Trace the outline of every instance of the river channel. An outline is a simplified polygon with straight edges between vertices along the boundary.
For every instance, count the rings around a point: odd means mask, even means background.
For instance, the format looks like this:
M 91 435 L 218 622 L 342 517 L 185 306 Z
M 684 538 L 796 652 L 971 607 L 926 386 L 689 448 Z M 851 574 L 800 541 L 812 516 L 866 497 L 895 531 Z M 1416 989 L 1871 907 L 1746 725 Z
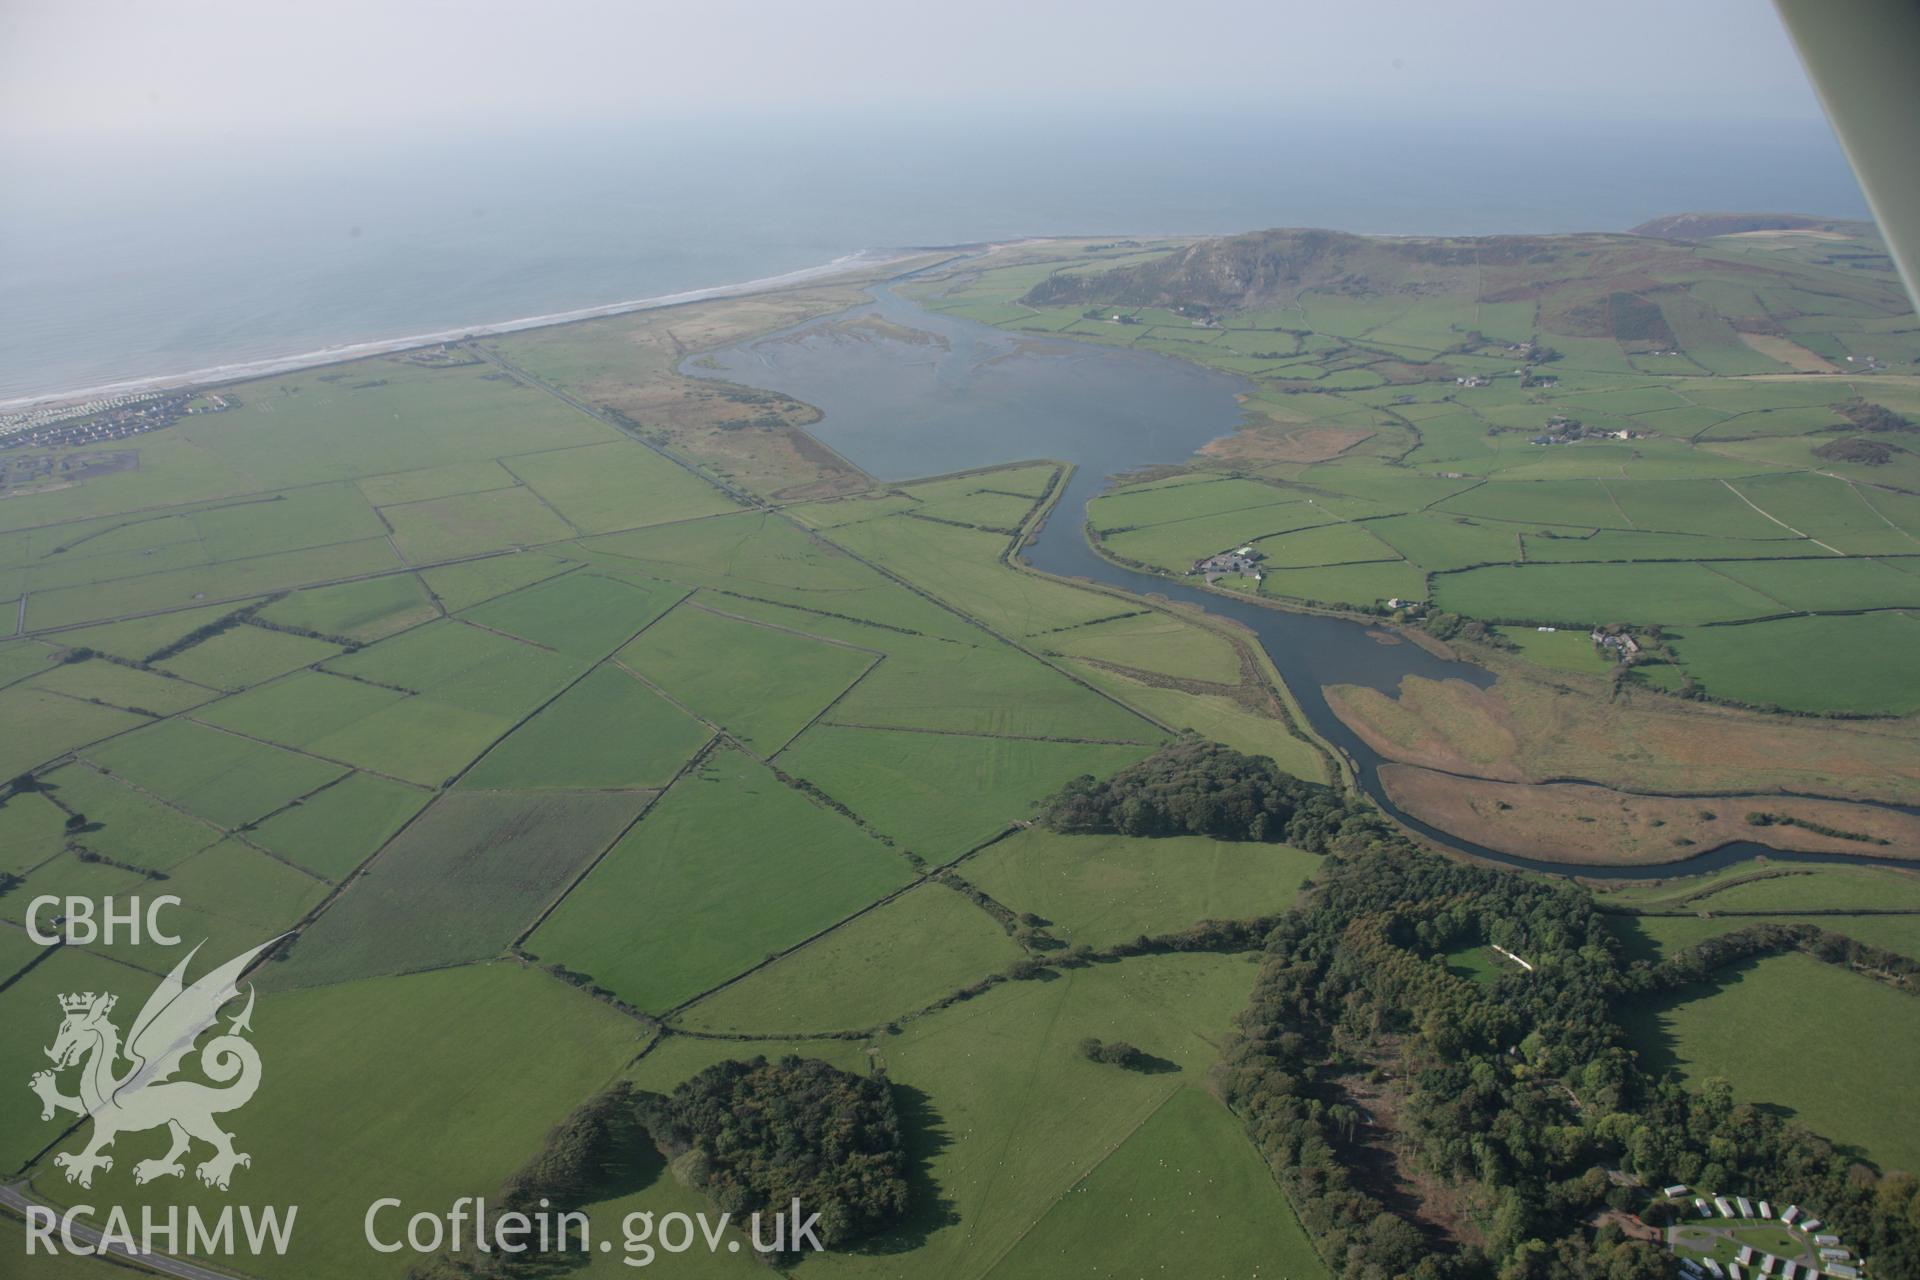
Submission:
M 1392 804 L 1378 776 L 1384 760 L 1331 711 L 1322 692 L 1326 685 L 1356 684 L 1396 696 L 1403 678 L 1458 679 L 1486 688 L 1496 677 L 1484 667 L 1439 656 L 1348 618 L 1273 608 L 1111 563 L 1094 552 L 1084 536 L 1085 505 L 1117 474 L 1159 463 L 1178 463 L 1210 440 L 1233 432 L 1244 418 L 1238 397 L 1253 388 L 1242 379 L 1161 354 L 1015 334 L 925 308 L 880 286 L 872 303 L 739 344 L 688 362 L 683 370 L 797 397 L 823 411 L 811 433 L 880 480 L 898 481 L 1042 457 L 1075 464 L 1072 480 L 1024 558 L 1038 569 L 1191 604 L 1243 624 L 1256 635 L 1317 732 L 1350 760 L 1360 787 L 1387 813 L 1437 843 L 1481 859 L 1538 872 L 1622 880 L 1664 878 L 1713 871 L 1762 855 L 1778 861 L 1907 864 L 1855 855 L 1786 852 L 1753 842 L 1733 842 L 1681 860 L 1644 867 L 1531 860 L 1482 846 L 1425 823 Z

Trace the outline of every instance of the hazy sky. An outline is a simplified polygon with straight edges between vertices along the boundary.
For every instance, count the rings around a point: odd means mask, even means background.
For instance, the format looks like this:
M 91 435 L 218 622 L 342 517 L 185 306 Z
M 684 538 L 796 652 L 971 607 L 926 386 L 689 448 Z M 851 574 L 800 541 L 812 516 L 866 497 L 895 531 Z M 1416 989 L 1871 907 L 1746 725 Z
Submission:
M 355 135 L 374 129 L 408 130 L 764 112 L 768 108 L 1146 112 L 1231 106 L 1421 115 L 1553 118 L 1604 112 L 1641 116 L 1811 118 L 1819 111 L 1771 5 L 1761 0 L 1607 0 L 1603 3 L 1394 0 L 1070 0 L 946 0 L 462 0 L 0 0 L 0 129 L 19 135 Z

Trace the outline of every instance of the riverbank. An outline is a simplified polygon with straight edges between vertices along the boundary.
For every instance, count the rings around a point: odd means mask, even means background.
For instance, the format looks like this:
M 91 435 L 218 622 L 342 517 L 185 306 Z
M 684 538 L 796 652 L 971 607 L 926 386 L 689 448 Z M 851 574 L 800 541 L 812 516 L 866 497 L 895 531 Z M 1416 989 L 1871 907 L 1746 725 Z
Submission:
M 1175 462 L 1240 422 L 1240 380 L 1156 353 L 1010 334 L 919 306 L 883 286 L 871 304 L 840 314 L 844 323 L 867 317 L 937 336 L 938 342 L 831 341 L 795 341 L 798 331 L 754 339 L 703 355 L 699 372 L 798 398 L 822 412 L 806 429 L 883 481 L 962 472 L 1041 452 L 1076 465 L 1045 524 L 1030 534 L 1017 560 L 1039 576 L 1114 589 L 1161 606 L 1203 611 L 1208 620 L 1254 639 L 1309 736 L 1327 742 L 1359 787 L 1417 836 L 1454 852 L 1525 869 L 1609 879 L 1675 875 L 1761 855 L 1793 860 L 1805 829 L 1770 827 L 1763 842 L 1744 829 L 1680 844 L 1668 830 L 1664 858 L 1591 849 L 1590 839 L 1530 858 L 1396 805 L 1380 770 L 1407 761 L 1369 721 L 1406 702 L 1406 690 L 1440 689 L 1503 706 L 1514 687 L 1492 688 L 1503 673 L 1440 644 L 1417 644 L 1413 631 L 1345 611 L 1304 609 L 1122 564 L 1084 537 L 1084 511 L 1112 475 Z M 1648 731 L 1639 741 L 1662 746 L 1649 768 L 1673 754 L 1675 768 L 1697 767 L 1715 775 L 1700 792 L 1761 790 L 1751 770 L 1769 767 L 1740 751 L 1680 749 L 1728 745 L 1696 724 L 1750 731 L 1750 720 L 1648 696 L 1632 727 Z M 1540 692 L 1560 715 L 1552 741 L 1599 753 L 1617 737 L 1591 732 L 1569 704 L 1586 698 L 1550 697 L 1559 678 Z M 1496 715 L 1490 754 L 1497 763 L 1516 745 L 1511 721 L 1551 718 Z M 1875 860 L 1887 847 L 1837 840 L 1828 852 L 1797 855 Z M 1535 783 L 1518 767 L 1487 769 L 1462 761 L 1458 770 L 1496 782 Z M 1685 716 L 1691 734 L 1655 733 L 1640 720 L 1657 711 Z M 1184 385 L 1183 399 L 1142 413 L 1142 400 L 1163 395 L 1169 381 Z M 1823 811 L 1807 820 L 1851 831 L 1842 811 Z M 1788 729 L 1833 731 L 1830 722 L 1794 723 Z M 1374 715 L 1353 717 L 1353 703 L 1363 695 Z M 1603 717 L 1622 710 L 1603 698 L 1594 705 Z M 1586 759 L 1585 777 L 1605 773 Z

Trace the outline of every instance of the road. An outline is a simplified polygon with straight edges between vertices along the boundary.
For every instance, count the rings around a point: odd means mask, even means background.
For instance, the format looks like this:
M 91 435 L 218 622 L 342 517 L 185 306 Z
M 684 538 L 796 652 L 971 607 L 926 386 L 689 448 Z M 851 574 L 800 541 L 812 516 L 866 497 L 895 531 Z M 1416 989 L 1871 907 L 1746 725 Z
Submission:
M 185 1280 L 233 1280 L 232 1274 L 219 1271 L 165 1254 L 136 1254 L 116 1243 L 107 1247 L 115 1256 L 133 1264 Z M 15 1210 L 24 1218 L 29 1207 L 41 1207 L 21 1191 L 21 1184 L 0 1185 L 0 1204 Z M 98 1249 L 103 1236 L 97 1229 L 75 1222 L 71 1229 L 72 1236 Z
M 1846 556 L 1844 552 L 1797 529 L 1776 517 L 1754 502 L 1725 479 L 1720 479 L 1721 483 L 1750 507 L 1765 518 L 1799 537 L 1810 541 L 1837 556 Z

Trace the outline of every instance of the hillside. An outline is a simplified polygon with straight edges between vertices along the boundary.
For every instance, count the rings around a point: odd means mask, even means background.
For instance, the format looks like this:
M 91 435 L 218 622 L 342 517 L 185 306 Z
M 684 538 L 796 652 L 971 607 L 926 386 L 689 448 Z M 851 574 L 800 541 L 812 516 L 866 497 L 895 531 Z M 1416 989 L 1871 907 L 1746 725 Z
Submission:
M 1473 285 L 1473 251 L 1456 249 L 1447 241 L 1387 240 L 1319 229 L 1280 229 L 1204 241 L 1157 261 L 1101 272 L 1060 272 L 1046 278 L 1022 299 L 1031 306 L 1091 302 L 1144 306 L 1173 305 L 1200 306 L 1214 311 L 1247 309 L 1289 299 L 1302 289 L 1367 290 L 1416 287 L 1433 292 L 1464 291 Z
M 1061 271 L 1042 279 L 1020 300 L 1029 307 L 1088 304 L 1180 308 L 1196 315 L 1295 305 L 1306 292 L 1361 298 L 1456 299 L 1490 302 L 1540 301 L 1546 314 L 1569 313 L 1556 328 L 1573 335 L 1602 336 L 1611 332 L 1604 302 L 1613 294 L 1639 295 L 1676 290 L 1699 264 L 1695 248 L 1643 237 L 1606 234 L 1440 238 L 1382 238 L 1313 229 L 1278 229 L 1199 242 L 1164 258 L 1103 272 Z M 1762 277 L 1779 274 L 1771 264 L 1714 265 L 1733 276 Z M 1768 329 L 1770 317 L 1762 312 L 1736 328 Z
M 1277 229 L 1197 242 L 1160 257 L 1101 270 L 1061 269 L 1034 282 L 1018 300 L 1024 307 L 1156 308 L 1174 312 L 1196 326 L 1247 312 L 1311 310 L 1316 303 L 1449 313 L 1456 338 L 1440 347 L 1471 351 L 1480 345 L 1474 315 L 1497 304 L 1516 304 L 1536 314 L 1533 339 L 1560 350 L 1558 339 L 1609 339 L 1626 345 L 1630 353 L 1739 351 L 1745 354 L 1734 363 L 1706 361 L 1715 372 L 1763 372 L 1785 367 L 1752 357 L 1739 335 L 1782 336 L 1799 316 L 1824 313 L 1841 297 L 1863 314 L 1897 315 L 1907 308 L 1877 244 L 1840 230 L 1817 230 L 1819 254 L 1761 239 L 1765 232 L 1726 233 L 1711 245 L 1625 234 L 1428 238 L 1370 237 L 1317 229 Z M 1657 223 L 1670 234 L 1723 235 L 1719 227 L 1785 216 L 1680 215 Z
M 1199 242 L 1114 247 L 1115 258 L 961 269 L 916 288 L 933 308 L 1019 332 L 1171 356 L 1245 379 L 1246 424 L 1206 447 L 1180 474 L 1159 470 L 1091 501 L 1092 536 L 1110 559 L 1259 597 L 1390 612 L 1411 601 L 1506 632 L 1530 657 L 1558 669 L 1686 695 L 1822 715 L 1904 716 L 1920 709 L 1920 667 L 1898 665 L 1919 599 L 1920 469 L 1909 426 L 1920 418 L 1920 325 L 1875 239 L 1822 229 L 1734 231 L 1697 244 L 1621 234 L 1467 238 L 1385 238 L 1288 228 Z M 1625 668 L 1585 639 L 1593 624 L 1661 629 L 1665 639 Z M 1628 778 L 1606 760 L 1561 761 L 1554 773 L 1664 788 L 1673 770 Z M 1702 838 L 1662 828 L 1655 842 Z M 1458 771 L 1461 758 L 1421 762 Z M 1806 785 L 1832 794 L 1833 776 Z
M 1741 234 L 1758 231 L 1823 230 L 1852 233 L 1864 227 L 1862 223 L 1792 214 L 1764 213 L 1687 212 L 1661 216 L 1642 223 L 1628 230 L 1630 235 L 1686 241 L 1699 241 L 1719 236 Z
M 1344 292 L 1407 290 L 1429 293 L 1450 293 L 1471 291 L 1476 277 L 1476 253 L 1482 250 L 1508 258 L 1531 258 L 1545 247 L 1533 238 L 1514 237 L 1483 245 L 1468 241 L 1375 238 L 1321 229 L 1279 229 L 1203 241 L 1156 261 L 1099 272 L 1060 271 L 1038 283 L 1022 301 L 1035 306 L 1082 302 L 1200 307 L 1210 310 L 1241 310 L 1289 300 L 1301 290 L 1318 288 Z

